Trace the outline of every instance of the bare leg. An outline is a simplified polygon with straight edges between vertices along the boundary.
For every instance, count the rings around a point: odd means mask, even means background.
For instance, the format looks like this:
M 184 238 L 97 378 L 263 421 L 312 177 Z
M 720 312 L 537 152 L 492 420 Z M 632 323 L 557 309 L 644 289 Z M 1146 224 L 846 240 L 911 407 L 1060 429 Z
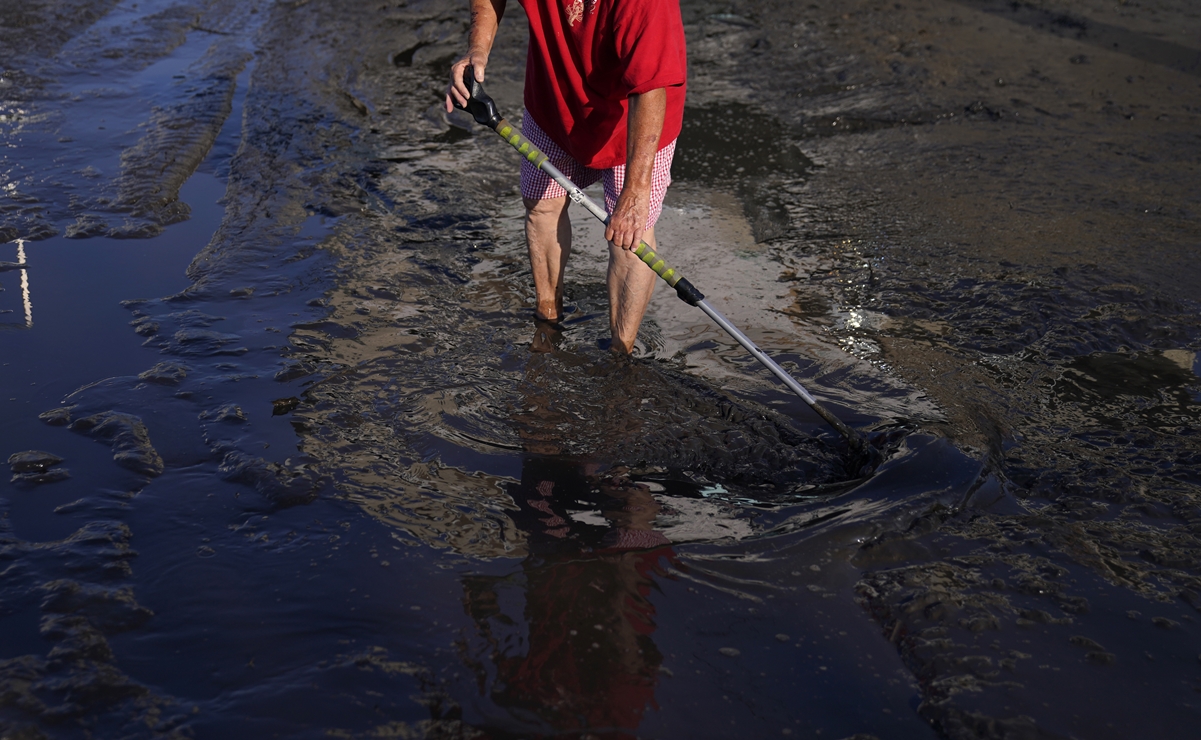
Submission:
M 619 248 L 609 243 L 608 289 L 610 304 L 610 326 L 612 337 L 612 350 L 628 354 L 632 351 L 639 327 L 654 290 L 657 277 L 654 272 L 631 251 Z M 653 249 L 658 250 L 653 228 L 643 233 L 643 240 Z
M 567 210 L 567 196 L 542 200 L 523 199 L 526 209 L 526 233 L 528 250 L 536 293 L 536 318 L 558 320 L 562 318 L 563 306 L 563 278 L 565 267 L 571 251 L 571 225 Z

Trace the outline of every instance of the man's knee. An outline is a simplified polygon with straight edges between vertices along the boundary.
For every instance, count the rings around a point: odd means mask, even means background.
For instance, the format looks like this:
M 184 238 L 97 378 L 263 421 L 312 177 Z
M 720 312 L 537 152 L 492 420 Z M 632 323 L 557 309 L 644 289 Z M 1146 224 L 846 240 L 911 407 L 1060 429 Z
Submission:
M 527 218 L 534 221 L 557 220 L 567 207 L 567 196 L 557 198 L 539 199 L 522 198 L 527 214 Z

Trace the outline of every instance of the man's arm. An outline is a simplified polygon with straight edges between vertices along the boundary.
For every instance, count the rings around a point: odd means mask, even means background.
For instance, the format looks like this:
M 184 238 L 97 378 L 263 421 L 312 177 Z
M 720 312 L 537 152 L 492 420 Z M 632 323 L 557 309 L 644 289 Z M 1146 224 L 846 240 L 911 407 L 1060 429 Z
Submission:
M 637 95 L 631 95 L 628 100 L 627 161 L 625 182 L 605 232 L 605 238 L 622 249 L 633 250 L 640 244 L 648 216 L 653 167 L 666 114 L 667 97 L 666 88 L 660 88 Z
M 451 83 L 448 88 L 445 103 L 447 112 L 453 112 L 453 105 L 456 101 L 461 105 L 466 105 L 469 92 L 462 82 L 464 68 L 470 65 L 474 68 L 475 77 L 479 82 L 484 82 L 484 73 L 499 24 L 506 6 L 506 0 L 471 0 L 471 24 L 469 34 L 469 49 L 466 55 L 454 63 L 451 68 Z

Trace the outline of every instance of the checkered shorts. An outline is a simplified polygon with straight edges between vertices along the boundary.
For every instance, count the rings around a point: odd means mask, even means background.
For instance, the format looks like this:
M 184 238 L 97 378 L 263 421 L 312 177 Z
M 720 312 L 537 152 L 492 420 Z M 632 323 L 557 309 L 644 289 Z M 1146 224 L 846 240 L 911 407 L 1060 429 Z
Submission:
M 623 189 L 626 170 L 625 164 L 603 170 L 593 169 L 581 165 L 546 135 L 525 110 L 523 117 L 522 133 L 532 144 L 546 154 L 550 162 L 579 187 L 583 189 L 603 178 L 606 210 L 610 213 L 614 210 L 618 196 Z M 660 215 L 665 194 L 671 182 L 670 169 L 676 144 L 674 140 L 659 149 L 655 157 L 652 174 L 650 205 L 646 229 L 652 228 Z M 548 175 L 527 160 L 522 159 L 520 188 L 523 198 L 534 200 L 558 198 L 566 196 L 566 191 Z

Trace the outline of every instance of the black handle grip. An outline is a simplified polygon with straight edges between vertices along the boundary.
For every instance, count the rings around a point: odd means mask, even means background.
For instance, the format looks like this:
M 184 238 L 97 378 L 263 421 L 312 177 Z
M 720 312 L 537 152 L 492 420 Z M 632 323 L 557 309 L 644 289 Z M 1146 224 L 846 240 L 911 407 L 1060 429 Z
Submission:
M 455 102 L 455 106 L 466 111 L 471 114 L 477 123 L 495 129 L 502 118 L 494 102 L 486 93 L 481 84 L 475 77 L 474 68 L 468 64 L 463 71 L 462 81 L 469 93 L 467 104 L 463 106 Z
M 700 301 L 704 300 L 705 296 L 685 278 L 680 278 L 674 287 L 679 298 L 690 305 L 697 306 Z

